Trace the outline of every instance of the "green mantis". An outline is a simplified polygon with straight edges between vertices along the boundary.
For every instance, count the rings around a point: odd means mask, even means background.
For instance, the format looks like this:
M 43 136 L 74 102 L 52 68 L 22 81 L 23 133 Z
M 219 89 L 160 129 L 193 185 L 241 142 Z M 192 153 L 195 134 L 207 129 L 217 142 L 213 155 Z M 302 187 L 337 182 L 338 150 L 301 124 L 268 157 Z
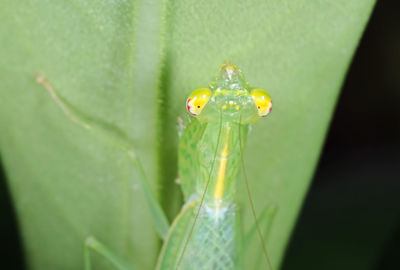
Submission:
M 180 182 L 185 201 L 181 211 L 170 225 L 148 183 L 148 179 L 129 139 L 99 123 L 78 111 L 59 95 L 53 87 L 44 77 L 37 75 L 37 81 L 44 86 L 63 111 L 70 119 L 115 145 L 125 152 L 133 163 L 140 177 L 140 183 L 157 232 L 164 242 L 156 267 L 159 270 L 196 270 L 209 269 L 214 270 L 243 269 L 244 254 L 249 241 L 257 232 L 261 242 L 261 247 L 266 260 L 265 268 L 272 269 L 266 248 L 260 224 L 257 220 L 244 167 L 243 151 L 249 125 L 268 115 L 273 107 L 270 95 L 263 89 L 251 87 L 246 81 L 241 71 L 233 63 L 224 63 L 214 81 L 206 88 L 199 88 L 192 92 L 185 103 L 192 120 L 182 133 L 178 151 Z M 255 218 L 255 224 L 243 240 L 238 207 L 236 200 L 236 181 L 241 167 L 244 175 L 252 213 Z M 84 264 L 86 270 L 91 269 L 91 250 L 100 253 L 113 263 L 117 269 L 137 269 L 121 260 L 93 236 L 88 236 L 84 243 Z M 270 224 L 276 210 L 268 209 L 260 217 L 260 221 Z

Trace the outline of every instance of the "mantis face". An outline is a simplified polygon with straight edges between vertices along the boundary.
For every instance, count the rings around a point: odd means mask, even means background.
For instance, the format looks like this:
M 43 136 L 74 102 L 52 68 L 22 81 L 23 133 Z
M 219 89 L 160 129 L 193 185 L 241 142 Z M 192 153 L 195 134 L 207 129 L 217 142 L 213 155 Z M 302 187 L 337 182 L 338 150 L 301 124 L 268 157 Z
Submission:
M 197 117 L 201 121 L 218 121 L 222 115 L 226 121 L 240 122 L 244 124 L 257 122 L 260 118 L 268 115 L 272 109 L 272 100 L 269 94 L 264 90 L 260 88 L 253 88 L 246 82 L 242 73 L 235 64 L 222 64 L 220 71 L 214 81 L 210 84 L 209 88 L 200 88 L 193 91 L 188 98 L 186 104 L 187 109 L 190 114 Z

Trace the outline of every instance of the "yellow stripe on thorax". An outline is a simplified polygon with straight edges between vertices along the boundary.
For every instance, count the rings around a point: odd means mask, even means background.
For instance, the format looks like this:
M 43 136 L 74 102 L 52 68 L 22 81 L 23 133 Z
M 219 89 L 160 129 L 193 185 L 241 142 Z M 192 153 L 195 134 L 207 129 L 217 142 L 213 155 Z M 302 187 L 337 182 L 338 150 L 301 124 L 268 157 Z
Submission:
M 214 192 L 214 198 L 216 199 L 220 199 L 222 198 L 225 187 L 225 181 L 226 169 L 228 153 L 229 138 L 230 128 L 228 127 L 226 136 L 223 151 L 222 149 L 220 160 L 218 172 L 217 177 L 217 181 Z

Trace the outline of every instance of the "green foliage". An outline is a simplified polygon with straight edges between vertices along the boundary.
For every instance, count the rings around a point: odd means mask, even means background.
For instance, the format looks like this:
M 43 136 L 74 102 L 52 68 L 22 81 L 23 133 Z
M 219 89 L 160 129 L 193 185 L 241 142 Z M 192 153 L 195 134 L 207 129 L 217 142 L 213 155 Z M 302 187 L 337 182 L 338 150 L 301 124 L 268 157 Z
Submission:
M 174 181 L 176 175 L 177 117 L 185 115 L 185 97 L 194 88 L 206 86 L 224 60 L 231 60 L 242 69 L 252 84 L 267 89 L 275 102 L 272 114 L 255 126 L 249 136 L 246 159 L 257 212 L 272 203 L 279 208 L 267 241 L 273 263 L 277 266 L 280 262 L 314 169 L 344 75 L 373 6 L 374 0 L 305 1 L 257 0 L 247 1 L 93 1 L 7 0 L 0 3 L 0 130 L 0 150 L 18 217 L 28 263 L 31 269 L 80 269 L 83 265 L 83 240 L 91 233 L 123 258 L 143 269 L 152 269 L 160 246 L 146 206 L 144 196 L 137 183 L 137 174 L 124 153 L 69 121 L 44 89 L 36 83 L 33 74 L 37 72 L 44 74 L 67 100 L 86 114 L 116 126 L 127 134 L 134 143 L 154 189 L 158 191 L 164 208 L 173 217 L 181 200 Z M 241 194 L 246 229 L 253 223 L 245 194 Z M 98 269 L 109 269 L 110 265 L 100 257 L 94 256 Z M 262 250 L 256 242 L 247 253 L 258 257 Z

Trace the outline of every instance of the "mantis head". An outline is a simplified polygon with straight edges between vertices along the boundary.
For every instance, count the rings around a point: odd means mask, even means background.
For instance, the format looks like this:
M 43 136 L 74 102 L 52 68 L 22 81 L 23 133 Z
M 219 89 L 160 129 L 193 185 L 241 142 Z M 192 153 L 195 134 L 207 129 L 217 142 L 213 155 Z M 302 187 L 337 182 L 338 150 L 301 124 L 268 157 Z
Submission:
M 239 122 L 244 124 L 257 122 L 260 118 L 268 115 L 272 109 L 272 101 L 270 96 L 264 89 L 251 87 L 246 81 L 243 74 L 236 65 L 229 63 L 224 63 L 221 68 L 214 81 L 210 84 L 208 88 L 198 88 L 191 93 L 186 102 L 187 109 L 190 114 L 197 117 L 201 121 L 218 121 L 222 116 L 226 121 Z

